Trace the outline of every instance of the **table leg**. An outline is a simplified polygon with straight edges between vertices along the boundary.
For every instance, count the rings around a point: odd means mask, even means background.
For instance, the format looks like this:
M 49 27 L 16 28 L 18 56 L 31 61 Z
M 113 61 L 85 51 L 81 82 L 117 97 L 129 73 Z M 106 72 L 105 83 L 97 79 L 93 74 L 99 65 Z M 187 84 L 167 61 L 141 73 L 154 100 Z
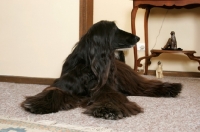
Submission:
M 131 20 L 132 34 L 136 34 L 135 22 L 137 10 L 138 10 L 138 7 L 134 7 L 131 14 Z M 137 61 L 138 57 L 137 52 L 137 46 L 134 46 L 133 51 L 134 49 L 134 70 L 137 71 Z
M 145 56 L 148 56 L 149 49 L 148 46 L 148 21 L 150 10 L 152 8 L 148 7 L 147 7 L 145 12 L 144 21 L 144 29 L 145 43 Z M 145 73 L 143 74 L 147 75 L 148 73 L 148 64 L 149 62 L 148 61 L 150 60 L 146 59 L 145 62 Z
M 137 65 L 138 67 L 142 67 L 141 60 L 146 59 L 144 60 L 148 63 L 145 63 L 145 69 L 146 71 L 146 66 L 148 71 L 148 67 L 151 63 L 150 59 L 153 57 L 156 57 L 160 55 L 162 53 L 153 53 L 149 56 L 146 56 L 142 57 L 137 60 Z M 144 75 L 147 75 L 148 72 L 145 71 Z
M 190 59 L 198 62 L 199 63 L 198 70 L 200 70 L 200 57 L 194 56 L 193 53 L 185 53 Z

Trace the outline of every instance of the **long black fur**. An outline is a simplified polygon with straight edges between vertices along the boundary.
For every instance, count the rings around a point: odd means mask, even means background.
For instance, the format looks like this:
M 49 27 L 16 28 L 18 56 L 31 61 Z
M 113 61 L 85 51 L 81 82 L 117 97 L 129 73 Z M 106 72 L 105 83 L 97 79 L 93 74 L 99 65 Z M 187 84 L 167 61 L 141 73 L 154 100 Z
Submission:
M 62 110 L 69 110 L 78 107 L 82 107 L 86 109 L 84 113 L 98 118 L 113 119 L 119 119 L 143 112 L 143 109 L 135 103 L 128 100 L 126 96 L 139 96 L 162 97 L 175 97 L 181 92 L 182 85 L 178 83 L 174 83 L 162 82 L 158 80 L 148 80 L 134 72 L 132 68 L 116 59 L 114 53 L 116 49 L 127 48 L 133 47 L 139 40 L 139 37 L 119 29 L 114 22 L 104 21 L 100 21 L 92 26 L 88 31 L 75 46 L 71 54 L 66 59 L 63 65 L 61 75 L 52 85 L 46 88 L 40 93 L 34 96 L 26 97 L 26 100 L 22 102 L 21 106 L 27 111 L 37 114 L 43 114 L 55 112 Z

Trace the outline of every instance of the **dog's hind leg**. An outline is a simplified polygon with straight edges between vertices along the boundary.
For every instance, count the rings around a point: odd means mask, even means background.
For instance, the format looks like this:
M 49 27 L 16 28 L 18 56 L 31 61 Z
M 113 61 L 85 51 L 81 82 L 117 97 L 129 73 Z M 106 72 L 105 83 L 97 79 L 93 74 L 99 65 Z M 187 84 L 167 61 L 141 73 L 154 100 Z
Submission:
M 120 119 L 126 117 L 130 117 L 128 116 L 139 114 L 137 113 L 143 112 L 142 108 L 135 103 L 128 100 L 126 96 L 115 90 L 106 85 L 94 93 L 94 94 L 91 98 L 90 102 L 88 102 L 88 107 L 87 105 L 86 110 L 84 113 L 95 117 L 98 118 L 102 118 L 111 120 L 115 120 Z
M 132 68 L 125 64 L 118 61 L 114 61 L 116 62 L 117 70 L 116 76 L 118 81 L 117 90 L 123 93 L 129 95 L 138 96 L 142 96 L 161 97 L 175 97 L 181 92 L 182 86 L 180 83 L 176 83 L 164 82 L 157 80 L 150 80 L 143 77 L 134 72 Z
M 182 86 L 180 83 L 175 83 L 163 82 L 156 80 L 144 80 L 143 84 L 142 84 L 139 86 L 142 91 L 142 96 L 160 97 L 175 97 L 181 92 Z
M 75 96 L 71 95 L 71 94 L 64 91 L 58 88 L 54 87 L 49 87 L 45 89 L 40 93 L 34 96 L 30 96 L 26 97 L 26 100 L 21 103 L 21 106 L 27 111 L 32 112 L 30 113 L 40 114 L 44 114 L 56 112 L 60 110 L 66 110 L 71 109 L 77 107 L 78 103 L 78 98 Z

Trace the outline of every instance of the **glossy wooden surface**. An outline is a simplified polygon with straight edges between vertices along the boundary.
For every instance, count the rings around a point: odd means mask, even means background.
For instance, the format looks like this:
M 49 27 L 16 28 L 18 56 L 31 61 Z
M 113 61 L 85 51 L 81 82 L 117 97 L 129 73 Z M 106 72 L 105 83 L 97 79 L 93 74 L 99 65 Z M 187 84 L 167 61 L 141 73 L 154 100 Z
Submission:
M 168 7 L 175 6 L 183 6 L 187 7 L 188 6 L 189 8 L 189 5 L 196 5 L 200 4 L 200 0 L 133 0 L 133 5 L 135 6 L 139 6 L 139 8 L 144 8 L 148 6 L 155 6 L 153 7 L 158 6 L 170 6 Z
M 197 52 L 196 51 L 186 50 L 158 50 L 154 49 L 150 51 L 152 52 L 150 53 L 189 53 L 193 54 Z
M 79 16 L 79 40 L 82 37 L 93 24 L 93 0 L 78 0 L 80 1 Z

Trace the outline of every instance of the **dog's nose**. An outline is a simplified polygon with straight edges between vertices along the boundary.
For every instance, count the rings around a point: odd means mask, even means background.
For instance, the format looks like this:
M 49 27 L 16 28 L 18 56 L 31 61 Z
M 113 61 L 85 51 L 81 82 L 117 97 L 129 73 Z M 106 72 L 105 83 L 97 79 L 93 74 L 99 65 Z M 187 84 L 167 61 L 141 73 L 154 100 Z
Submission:
M 137 35 L 136 38 L 137 43 L 140 39 Z

